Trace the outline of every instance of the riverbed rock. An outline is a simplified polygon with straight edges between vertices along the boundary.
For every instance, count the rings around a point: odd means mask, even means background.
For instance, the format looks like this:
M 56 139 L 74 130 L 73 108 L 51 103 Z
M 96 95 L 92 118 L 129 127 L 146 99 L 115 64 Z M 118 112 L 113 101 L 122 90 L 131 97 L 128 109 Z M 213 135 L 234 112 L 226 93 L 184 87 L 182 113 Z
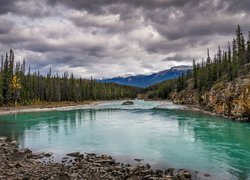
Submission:
M 126 101 L 121 104 L 123 105 L 134 105 L 134 102 L 132 101 Z
M 45 153 L 43 152 L 36 152 L 38 153 L 33 153 L 32 156 L 33 159 L 40 159 L 44 157 Z
M 44 156 L 46 157 L 50 157 L 54 154 L 50 152 L 49 153 L 45 153 Z
M 16 149 L 11 143 L 6 141 L 6 139 L 0 137 L 0 142 L 6 146 L 0 148 L 0 179 L 64 179 L 68 180 L 83 179 L 129 179 L 133 180 L 142 179 L 177 179 L 177 176 L 173 175 L 167 175 L 161 170 L 152 170 L 150 165 L 144 165 L 140 163 L 137 165 L 124 165 L 115 161 L 112 157 L 108 155 L 104 155 L 88 154 L 85 156 L 81 156 L 80 152 L 69 153 L 66 157 L 61 159 L 65 163 L 56 163 L 43 161 L 38 159 L 53 154 L 49 153 L 33 153 L 28 149 Z M 74 162 L 70 163 L 67 161 L 72 158 L 68 155 L 75 156 Z M 180 179 L 184 178 L 183 173 Z M 187 177 L 187 172 L 185 172 Z
M 75 152 L 66 154 L 68 156 L 75 157 L 79 157 L 80 155 L 80 153 L 78 152 Z

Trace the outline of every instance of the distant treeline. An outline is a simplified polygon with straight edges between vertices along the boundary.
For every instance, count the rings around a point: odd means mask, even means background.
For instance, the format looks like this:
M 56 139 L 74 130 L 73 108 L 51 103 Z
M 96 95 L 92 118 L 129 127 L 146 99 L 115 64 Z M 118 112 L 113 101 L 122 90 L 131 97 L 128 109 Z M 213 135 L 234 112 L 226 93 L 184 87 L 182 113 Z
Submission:
M 185 75 L 184 74 L 177 79 L 173 80 L 166 81 L 157 85 L 151 87 L 146 91 L 151 91 L 150 96 L 152 98 L 162 98 L 164 99 L 169 98 L 170 94 L 174 91 L 180 92 L 187 87 L 191 83 L 193 89 L 199 92 L 205 91 L 210 89 L 216 82 L 221 81 L 231 81 L 235 78 L 250 73 L 250 33 L 247 41 L 246 42 L 240 26 L 238 25 L 236 32 L 236 36 L 233 40 L 232 43 L 228 43 L 227 50 L 224 51 L 223 52 L 219 45 L 217 53 L 211 59 L 208 48 L 207 52 L 207 58 L 200 63 L 196 63 L 193 59 L 193 70 L 191 74 L 189 73 Z
M 123 98 L 132 98 L 136 97 L 138 89 L 131 87 L 119 85 L 112 83 L 99 83 L 92 79 L 90 80 L 75 77 L 73 74 L 68 74 L 66 71 L 62 76 L 56 75 L 52 75 L 51 68 L 47 75 L 42 75 L 39 71 L 31 73 L 30 67 L 26 74 L 26 70 L 25 59 L 21 62 L 15 62 L 14 51 L 11 48 L 10 52 L 1 58 L 0 79 L 0 106 L 7 105 L 15 104 L 18 102 L 22 104 L 29 104 L 33 101 L 46 101 L 50 102 L 65 101 L 73 101 L 77 102 L 85 100 L 107 100 Z

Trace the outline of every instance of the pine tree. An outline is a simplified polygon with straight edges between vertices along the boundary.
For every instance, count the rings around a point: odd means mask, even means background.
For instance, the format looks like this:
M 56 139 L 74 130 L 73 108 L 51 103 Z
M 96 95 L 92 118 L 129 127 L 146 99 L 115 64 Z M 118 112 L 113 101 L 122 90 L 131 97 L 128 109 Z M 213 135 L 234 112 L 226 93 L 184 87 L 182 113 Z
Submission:
M 194 59 L 193 60 L 193 75 L 194 85 L 194 89 L 198 88 L 197 87 L 197 72 L 196 63 Z
M 209 52 L 209 49 L 207 49 L 207 56 L 206 69 L 206 73 L 207 71 L 205 78 L 206 76 L 206 87 L 209 87 L 210 88 L 212 84 L 212 71 L 211 64 L 211 60 Z
M 250 63 L 250 30 L 249 32 L 247 44 L 246 55 L 246 63 Z
M 232 77 L 233 77 L 232 79 L 236 77 L 237 77 L 238 73 L 238 68 L 239 64 L 238 55 L 236 41 L 234 38 L 233 43 L 233 50 L 232 54 L 233 53 L 232 61 L 231 65 L 232 63 Z
M 220 46 L 218 46 L 217 61 L 218 59 L 217 65 L 216 63 L 217 73 L 217 78 L 215 79 L 219 78 L 217 79 L 221 78 L 222 74 L 222 52 Z
M 10 78 L 9 57 L 7 53 L 6 52 L 6 57 L 4 62 L 3 77 L 3 103 L 6 105 L 10 103 L 11 98 L 11 94 L 10 83 L 11 85 Z
M 3 54 L 1 57 L 1 61 L 0 76 L 0 105 L 4 104 L 3 103 L 3 63 L 4 65 L 3 60 L 4 62 L 3 58 Z

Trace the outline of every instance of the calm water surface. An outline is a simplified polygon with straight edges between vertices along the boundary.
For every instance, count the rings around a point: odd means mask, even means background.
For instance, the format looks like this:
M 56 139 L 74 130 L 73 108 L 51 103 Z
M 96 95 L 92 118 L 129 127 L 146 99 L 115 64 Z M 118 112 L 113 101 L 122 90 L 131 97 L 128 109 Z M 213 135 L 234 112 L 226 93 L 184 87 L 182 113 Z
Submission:
M 60 154 L 77 151 L 84 152 L 94 152 L 102 154 L 110 154 L 117 157 L 121 156 L 131 158 L 142 158 L 153 165 L 162 164 L 178 168 L 186 168 L 210 173 L 217 177 L 223 177 L 226 179 L 250 179 L 250 124 L 235 122 L 221 118 L 210 116 L 195 112 L 184 110 L 182 106 L 177 106 L 170 103 L 140 101 L 136 100 L 134 106 L 122 106 L 120 101 L 103 104 L 97 106 L 90 109 L 82 109 L 62 111 L 46 112 L 25 113 L 6 115 L 0 116 L 0 135 L 9 137 L 13 140 L 17 140 L 20 144 L 20 148 L 27 147 L 37 151 L 50 151 Z

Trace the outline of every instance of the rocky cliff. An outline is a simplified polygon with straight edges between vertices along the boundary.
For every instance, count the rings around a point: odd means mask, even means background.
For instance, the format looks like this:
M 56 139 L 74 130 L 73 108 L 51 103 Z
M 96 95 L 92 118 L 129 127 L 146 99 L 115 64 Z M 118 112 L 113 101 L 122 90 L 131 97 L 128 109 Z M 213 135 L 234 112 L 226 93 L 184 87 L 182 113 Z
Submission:
M 217 83 L 208 91 L 199 92 L 192 89 L 192 83 L 190 82 L 188 87 L 184 90 L 178 93 L 175 92 L 171 94 L 171 98 L 174 103 L 183 104 L 188 104 L 198 106 L 207 111 L 212 112 L 224 116 L 239 120 L 250 121 L 250 75 L 248 75 L 243 77 L 237 78 L 230 82 L 225 82 L 221 81 Z

